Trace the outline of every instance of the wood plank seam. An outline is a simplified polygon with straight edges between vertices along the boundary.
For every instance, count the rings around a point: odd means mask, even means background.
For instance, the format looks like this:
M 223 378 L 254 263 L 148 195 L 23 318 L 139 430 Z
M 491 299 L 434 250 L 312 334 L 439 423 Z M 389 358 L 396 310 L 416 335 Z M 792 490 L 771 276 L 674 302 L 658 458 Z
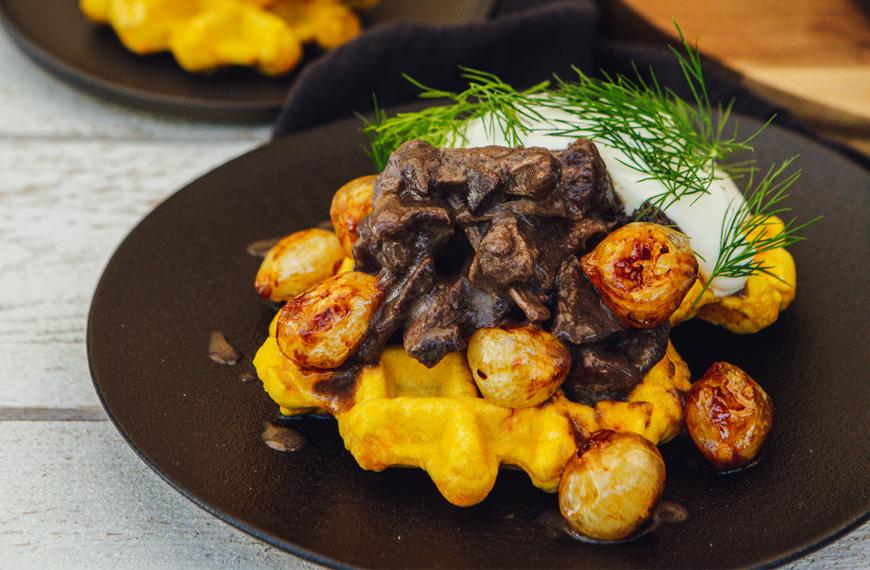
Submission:
M 56 422 L 60 421 L 71 422 L 96 422 L 107 421 L 108 417 L 102 408 L 95 406 L 90 407 L 64 408 L 30 407 L 0 407 L 0 422 L 19 422 L 23 421 L 38 422 Z

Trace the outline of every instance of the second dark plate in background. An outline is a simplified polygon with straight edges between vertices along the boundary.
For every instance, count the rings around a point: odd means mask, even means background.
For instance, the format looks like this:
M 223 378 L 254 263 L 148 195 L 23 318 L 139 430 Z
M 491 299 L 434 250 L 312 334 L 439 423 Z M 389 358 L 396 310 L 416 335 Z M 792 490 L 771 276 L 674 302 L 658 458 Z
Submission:
M 0 0 L 0 21 L 21 49 L 50 72 L 89 92 L 140 108 L 171 112 L 192 117 L 220 119 L 246 119 L 269 118 L 280 109 L 290 86 L 301 69 L 314 59 L 329 55 L 307 48 L 305 58 L 296 70 L 280 78 L 267 77 L 250 69 L 226 69 L 210 75 L 192 74 L 183 71 L 169 54 L 139 56 L 125 49 L 111 28 L 92 23 L 81 13 L 76 0 Z M 363 14 L 364 30 L 398 20 L 409 20 L 440 25 L 484 20 L 492 10 L 495 0 L 457 0 L 427 1 L 383 0 L 379 6 Z

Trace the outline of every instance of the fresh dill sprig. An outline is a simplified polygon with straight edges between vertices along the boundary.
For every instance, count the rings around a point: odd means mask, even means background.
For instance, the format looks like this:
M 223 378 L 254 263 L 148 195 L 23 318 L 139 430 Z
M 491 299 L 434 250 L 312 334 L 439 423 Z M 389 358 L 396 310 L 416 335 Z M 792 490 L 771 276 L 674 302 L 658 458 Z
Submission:
M 782 204 L 789 196 L 789 191 L 799 178 L 800 170 L 789 170 L 797 157 L 793 157 L 777 165 L 772 165 L 758 183 L 754 181 L 756 170 L 750 170 L 747 188 L 744 192 L 745 203 L 730 210 L 723 222 L 720 234 L 720 250 L 712 271 L 692 305 L 696 305 L 716 277 L 743 278 L 758 273 L 766 274 L 790 286 L 795 284 L 786 282 L 757 256 L 775 249 L 788 247 L 805 239 L 799 232 L 820 220 L 821 215 L 800 223 L 795 218 L 783 219 L 792 209 Z M 782 218 L 783 226 L 776 234 L 768 231 L 774 217 Z
M 734 161 L 735 154 L 753 150 L 752 141 L 769 125 L 773 117 L 748 137 L 739 137 L 736 124 L 727 131 L 733 103 L 713 106 L 705 84 L 699 48 L 691 46 L 676 23 L 682 49 L 672 48 L 691 96 L 690 102 L 680 98 L 672 89 L 662 87 L 651 68 L 645 76 L 634 66 L 634 77 L 602 73 L 600 78 L 589 76 L 575 67 L 576 78 L 570 82 L 555 76 L 553 87 L 547 80 L 525 90 L 517 90 L 494 74 L 463 67 L 460 75 L 468 81 L 467 89 L 458 93 L 431 88 L 406 75 L 406 79 L 420 89 L 421 99 L 446 99 L 450 103 L 390 116 L 376 106 L 373 119 L 366 120 L 363 129 L 370 139 L 369 155 L 379 170 L 384 168 L 390 155 L 404 142 L 418 138 L 436 146 L 461 146 L 467 142 L 466 131 L 470 121 L 478 118 L 492 141 L 499 138 L 512 146 L 521 145 L 532 130 L 557 136 L 589 138 L 621 152 L 620 163 L 640 174 L 640 180 L 658 180 L 665 190 L 647 200 L 641 210 L 642 214 L 656 208 L 664 210 L 681 199 L 710 193 L 711 184 L 722 171 L 736 178 L 749 174 L 745 194 L 746 204 L 722 221 L 720 251 L 712 274 L 706 277 L 705 291 L 716 277 L 743 277 L 759 272 L 777 277 L 755 257 L 764 252 L 800 241 L 799 233 L 818 218 L 799 224 L 792 218 L 774 236 L 760 230 L 772 217 L 789 211 L 780 205 L 800 173 L 785 174 L 792 161 L 771 168 L 758 184 L 753 184 L 755 161 Z M 558 110 L 563 119 L 544 118 L 541 109 Z
M 671 89 L 662 87 L 651 68 L 646 78 L 634 65 L 634 77 L 602 73 L 601 79 L 591 77 L 575 67 L 576 78 L 571 82 L 557 78 L 557 87 L 545 106 L 565 111 L 574 117 L 559 121 L 561 128 L 553 134 L 574 138 L 583 137 L 595 139 L 622 152 L 621 164 L 645 176 L 642 180 L 657 180 L 665 187 L 663 192 L 646 200 L 646 207 L 664 209 L 686 196 L 706 194 L 716 175 L 716 168 L 728 169 L 717 164 L 738 152 L 751 150 L 751 142 L 768 124 L 746 138 L 739 137 L 736 125 L 726 134 L 733 103 L 713 108 L 704 80 L 700 53 L 696 45 L 692 48 L 677 25 L 682 50 L 671 47 L 692 97 L 691 103 L 682 99 Z M 741 169 L 738 164 L 727 170 L 736 175 Z
M 379 170 L 384 168 L 389 157 L 404 141 L 419 139 L 439 147 L 465 141 L 465 127 L 471 119 L 481 119 L 490 137 L 498 133 L 513 146 L 522 144 L 523 138 L 529 131 L 525 124 L 529 121 L 541 120 L 540 114 L 535 110 L 531 96 L 546 91 L 550 84 L 547 80 L 524 90 L 517 90 L 492 73 L 461 67 L 461 76 L 468 81 L 468 88 L 457 93 L 431 88 L 406 75 L 405 79 L 420 89 L 420 99 L 449 99 L 451 104 L 428 107 L 420 111 L 404 113 L 389 117 L 376 105 L 373 118 L 365 122 L 363 130 L 370 138 L 369 155 Z

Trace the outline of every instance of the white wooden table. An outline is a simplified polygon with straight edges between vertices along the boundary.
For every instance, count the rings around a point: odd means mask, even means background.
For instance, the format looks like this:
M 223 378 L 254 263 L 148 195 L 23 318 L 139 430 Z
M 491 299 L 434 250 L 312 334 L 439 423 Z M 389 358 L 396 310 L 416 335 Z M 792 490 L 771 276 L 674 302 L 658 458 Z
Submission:
M 271 568 L 312 568 L 309 564 L 263 544 L 211 517 L 170 488 L 129 449 L 102 411 L 90 380 L 85 350 L 85 325 L 90 299 L 101 270 L 126 232 L 162 200 L 193 178 L 268 139 L 268 126 L 229 126 L 188 122 L 142 113 L 91 98 L 50 77 L 24 57 L 0 33 L 0 568 Z M 800 567 L 856 568 L 870 564 L 870 529 L 866 526 L 794 565 Z

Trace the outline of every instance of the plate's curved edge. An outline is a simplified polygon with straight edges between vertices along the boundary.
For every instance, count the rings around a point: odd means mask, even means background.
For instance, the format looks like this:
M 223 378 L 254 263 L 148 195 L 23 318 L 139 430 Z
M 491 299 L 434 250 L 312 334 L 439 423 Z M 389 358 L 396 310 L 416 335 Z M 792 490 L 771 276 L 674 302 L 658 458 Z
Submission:
M 224 168 L 273 143 L 267 142 L 236 157 L 201 175 L 174 192 L 166 199 L 137 222 L 120 241 L 112 252 L 101 273 L 89 305 L 85 339 L 88 368 L 92 383 L 101 405 L 115 428 L 125 442 L 148 467 L 173 489 L 205 512 L 254 538 L 265 542 L 281 550 L 311 562 L 342 570 L 355 568 L 346 564 L 282 539 L 263 529 L 243 523 L 234 517 L 211 507 L 160 471 L 131 439 L 123 429 L 105 398 L 93 368 L 93 315 L 104 285 L 104 281 L 118 251 L 133 233 L 160 208 L 173 201 L 190 186 Z
M 265 530 L 242 522 L 230 515 L 209 506 L 160 471 L 131 440 L 119 423 L 104 397 L 93 368 L 93 314 L 104 283 L 104 279 L 118 251 L 133 233 L 137 231 L 143 223 L 160 209 L 171 203 L 190 187 L 205 178 L 213 175 L 250 155 L 258 152 L 266 147 L 281 143 L 280 139 L 269 141 L 226 162 L 190 181 L 173 193 L 136 223 L 117 245 L 102 271 L 90 303 L 86 331 L 86 350 L 89 371 L 95 391 L 109 418 L 124 440 L 146 465 L 171 487 L 207 513 L 254 538 L 311 562 L 335 568 L 345 569 L 354 567 L 279 538 Z M 800 545 L 776 558 L 760 562 L 755 568 L 775 568 L 802 558 L 827 546 L 851 532 L 870 520 L 870 509 L 830 533 L 813 542 Z M 862 169 L 867 170 L 863 165 L 833 148 L 821 144 L 822 147 L 843 157 Z M 323 125 L 319 125 L 311 130 L 347 121 L 352 117 L 347 117 Z M 802 133 L 780 126 L 778 128 L 801 137 L 807 137 Z M 308 130 L 288 135 L 282 138 L 303 136 Z
M 827 535 L 818 541 L 797 549 L 790 553 L 784 556 L 764 562 L 756 567 L 766 569 L 779 567 L 791 562 L 796 561 L 833 543 L 861 526 L 870 519 L 870 510 L 865 513 L 836 531 Z
M 75 67 L 56 57 L 34 42 L 16 25 L 5 4 L 0 1 L 0 24 L 19 49 L 29 58 L 51 74 L 71 85 L 102 98 L 153 111 L 183 115 L 190 118 L 252 120 L 273 118 L 283 106 L 283 98 L 267 102 L 235 103 L 199 99 L 195 100 L 152 93 L 110 82 L 81 68 Z
M 201 509 L 215 518 L 226 523 L 252 537 L 305 560 L 336 569 L 352 569 L 352 567 L 299 546 L 282 540 L 267 531 L 247 525 L 237 519 L 222 512 L 212 508 L 162 473 L 143 453 L 131 440 L 119 424 L 104 398 L 95 377 L 91 364 L 91 337 L 90 314 L 94 304 L 89 310 L 89 322 L 86 334 L 87 353 L 89 364 L 89 369 L 94 387 L 100 402 L 117 432 L 121 435 L 125 442 L 148 467 L 173 489 Z

